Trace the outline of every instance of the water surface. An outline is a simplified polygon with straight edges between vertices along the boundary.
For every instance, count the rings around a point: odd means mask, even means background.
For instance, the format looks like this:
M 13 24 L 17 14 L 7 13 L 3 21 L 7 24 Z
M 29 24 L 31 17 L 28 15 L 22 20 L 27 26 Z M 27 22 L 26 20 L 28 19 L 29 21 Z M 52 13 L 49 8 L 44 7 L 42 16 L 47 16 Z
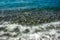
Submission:
M 20 7 L 25 8 L 31 8 L 44 7 L 55 7 L 60 6 L 60 0 L 0 0 L 0 9 L 11 8 L 18 8 L 16 7 L 22 8 Z

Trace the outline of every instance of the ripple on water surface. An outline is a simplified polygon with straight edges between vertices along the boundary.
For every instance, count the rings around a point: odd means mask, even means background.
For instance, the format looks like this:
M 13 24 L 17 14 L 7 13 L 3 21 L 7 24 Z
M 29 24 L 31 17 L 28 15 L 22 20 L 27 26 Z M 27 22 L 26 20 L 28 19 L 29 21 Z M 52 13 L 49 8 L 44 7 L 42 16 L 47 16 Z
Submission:
M 28 8 L 33 7 L 44 7 L 48 6 L 51 7 L 55 7 L 60 5 L 60 1 L 58 0 L 0 0 L 0 9 L 6 8 L 10 8 L 19 7 L 23 7 L 25 8 L 30 7 Z

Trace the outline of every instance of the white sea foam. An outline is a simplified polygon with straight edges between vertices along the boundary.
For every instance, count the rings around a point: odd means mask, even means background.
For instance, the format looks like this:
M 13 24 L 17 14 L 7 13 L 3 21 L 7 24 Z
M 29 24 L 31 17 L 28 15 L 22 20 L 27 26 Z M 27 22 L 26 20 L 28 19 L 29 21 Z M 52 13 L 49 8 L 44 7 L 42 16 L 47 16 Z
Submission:
M 17 24 L 13 23 L 15 24 L 12 24 L 8 22 L 4 22 L 1 24 L 0 25 L 0 39 L 5 40 L 60 40 L 60 39 L 57 38 L 60 36 L 60 33 L 57 32 L 60 31 L 60 30 L 57 29 L 56 31 L 56 28 L 54 29 L 55 28 L 49 29 L 47 30 L 46 28 L 52 25 L 55 27 L 56 27 L 57 27 L 60 26 L 60 21 L 57 22 L 45 23 L 40 25 L 34 26 L 25 26 L 15 23 Z M 5 32 L 5 30 L 6 30 L 6 31 Z M 1 37 L 2 37 L 2 38 L 1 39 Z

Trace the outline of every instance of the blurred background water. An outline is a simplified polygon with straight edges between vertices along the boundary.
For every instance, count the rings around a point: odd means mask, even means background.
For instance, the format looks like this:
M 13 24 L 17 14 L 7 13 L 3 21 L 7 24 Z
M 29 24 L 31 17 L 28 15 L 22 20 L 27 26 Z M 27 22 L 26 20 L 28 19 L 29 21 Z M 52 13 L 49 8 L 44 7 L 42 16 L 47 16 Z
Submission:
M 0 9 L 9 8 L 18 8 L 16 7 L 22 8 L 20 7 L 25 8 L 31 8 L 44 7 L 56 7 L 60 6 L 60 0 L 0 0 Z

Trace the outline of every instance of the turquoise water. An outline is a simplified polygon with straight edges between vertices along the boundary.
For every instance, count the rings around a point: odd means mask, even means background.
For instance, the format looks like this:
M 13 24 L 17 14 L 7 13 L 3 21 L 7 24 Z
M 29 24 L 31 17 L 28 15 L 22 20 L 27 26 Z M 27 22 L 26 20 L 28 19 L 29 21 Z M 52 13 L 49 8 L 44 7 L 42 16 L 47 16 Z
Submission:
M 0 9 L 11 8 L 18 8 L 16 7 L 23 8 L 30 8 L 43 7 L 55 7 L 60 6 L 60 0 L 0 0 Z

